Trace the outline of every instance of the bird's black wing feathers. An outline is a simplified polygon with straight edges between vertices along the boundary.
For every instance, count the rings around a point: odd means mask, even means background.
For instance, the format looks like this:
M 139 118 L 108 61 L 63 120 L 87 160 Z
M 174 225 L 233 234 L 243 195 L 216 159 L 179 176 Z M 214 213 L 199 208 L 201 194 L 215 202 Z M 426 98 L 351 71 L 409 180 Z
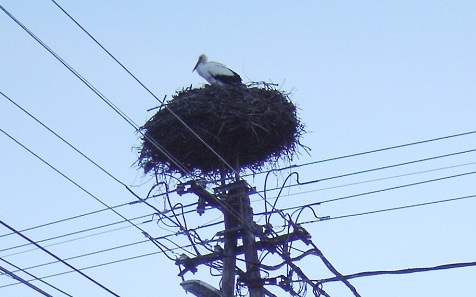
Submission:
M 214 78 L 219 81 L 225 84 L 231 84 L 229 85 L 237 84 L 241 84 L 242 82 L 242 80 L 240 76 L 235 72 L 231 70 L 230 71 L 234 74 L 233 76 L 223 75 L 213 75 Z

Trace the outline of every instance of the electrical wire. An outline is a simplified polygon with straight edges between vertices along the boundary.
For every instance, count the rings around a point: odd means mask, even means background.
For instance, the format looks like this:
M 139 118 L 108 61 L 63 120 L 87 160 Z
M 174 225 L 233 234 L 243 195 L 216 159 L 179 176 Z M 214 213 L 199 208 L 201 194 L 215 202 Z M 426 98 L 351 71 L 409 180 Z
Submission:
M 105 211 L 109 210 L 109 208 L 105 208 L 97 210 L 90 212 L 84 213 L 79 215 L 73 216 L 58 220 L 53 221 L 43 224 L 38 225 L 20 230 L 20 232 L 24 232 L 42 228 L 56 224 L 66 222 L 72 220 L 81 218 L 99 213 Z M 111 208 L 117 208 L 129 205 L 129 203 L 124 203 L 126 204 L 115 205 L 117 206 L 111 206 Z M 15 234 L 12 232 L 0 235 L 0 238 L 13 235 Z
M 98 168 L 124 187 L 137 198 L 140 200 L 143 200 L 135 194 L 130 188 L 103 168 L 79 150 L 69 142 L 55 132 L 35 117 L 25 109 L 18 104 L 9 97 L 2 92 L 0 92 L 3 97 L 5 98 L 29 116 L 46 129 L 54 135 L 65 143 L 71 148 L 81 155 Z M 167 190 L 165 194 L 166 196 L 169 191 Z M 57 58 L 62 59 L 58 57 L 53 53 Z M 146 205 L 150 206 L 147 202 Z M 41 40 L 38 41 L 41 42 Z
M 451 153 L 434 156 L 426 158 L 420 159 L 399 163 L 378 167 L 357 171 L 349 173 L 332 176 L 301 182 L 299 179 L 299 174 L 296 173 L 296 183 L 288 186 L 288 188 L 307 185 L 316 183 L 326 181 L 352 176 L 388 169 L 419 163 L 423 162 L 432 161 L 438 159 L 446 158 L 469 153 L 476 152 L 476 149 L 470 149 L 468 150 L 460 151 Z M 282 187 L 277 187 L 275 188 L 267 189 L 267 191 L 282 190 Z M 469 165 L 476 164 L 476 162 L 470 162 L 463 165 Z M 275 169 L 268 171 L 268 174 L 274 171 L 278 171 L 281 169 Z M 422 173 L 430 172 L 436 170 L 430 170 L 428 171 L 419 171 Z M 457 166 L 449 166 L 444 168 L 442 169 L 453 168 Z M 399 175 L 396 177 L 405 176 L 407 175 Z M 262 191 L 265 192 L 266 188 Z M 382 180 L 381 178 L 376 180 Z M 341 187 L 340 185 L 335 187 Z M 266 178 L 265 183 L 266 185 Z
M 55 246 L 80 240 L 97 236 L 102 235 L 108 233 L 114 232 L 128 228 L 129 228 L 133 227 L 129 225 L 127 226 L 121 227 L 103 231 L 95 233 L 88 235 L 78 237 L 62 241 L 46 245 L 44 245 L 44 247 L 48 247 Z M 31 249 L 25 250 L 8 254 L 4 255 L 4 257 L 8 257 L 20 254 L 26 253 L 37 250 L 37 248 L 33 248 Z M 29 243 L 15 246 L 1 250 L 2 251 L 6 251 L 20 248 L 21 247 L 29 246 L 32 244 Z M 47 239 L 35 241 L 38 243 L 46 241 L 51 240 L 50 238 Z
M 68 261 L 87 257 L 100 254 L 118 250 L 121 249 L 139 245 L 149 242 L 149 239 L 143 239 L 145 240 L 136 241 L 129 243 L 112 247 L 104 249 L 73 256 L 64 258 L 63 260 Z M 51 266 L 50 265 L 59 263 L 58 259 L 53 261 L 45 262 L 24 268 L 25 271 L 47 266 Z
M 279 169 L 279 171 L 307 166 L 312 165 L 334 161 L 360 156 L 381 152 L 396 149 L 417 145 L 444 140 L 465 136 L 476 134 L 476 130 L 470 131 L 448 135 L 429 139 L 402 144 L 371 150 L 334 157 L 329 158 L 300 164 L 296 164 L 276 169 L 271 169 L 275 171 Z M 257 173 L 249 174 L 253 175 L 264 174 L 270 171 L 265 171 Z
M 74 216 L 59 220 L 53 221 L 48 223 L 27 228 L 20 230 L 20 232 L 24 232 L 33 230 L 44 227 L 49 226 L 71 220 L 80 218 L 99 213 L 100 212 L 108 210 L 108 208 L 106 208 L 95 211 L 81 214 L 81 215 Z M 122 221 L 118 221 L 89 228 L 84 229 L 70 233 L 55 236 L 37 241 L 37 242 L 41 242 L 48 241 L 76 234 L 78 234 L 102 228 L 119 224 L 127 222 L 123 220 Z M 136 217 L 129 219 L 132 220 L 136 220 L 147 217 L 155 215 L 157 213 L 149 213 L 149 214 Z M 0 235 L 0 238 L 10 236 L 15 234 L 12 232 L 6 234 Z M 114 206 L 112 208 L 122 207 L 130 204 L 131 203 L 127 203 Z M 16 248 L 31 245 L 27 243 L 26 244 L 13 247 Z M 194 206 L 197 203 L 193 203 L 183 206 L 185 207 Z M 0 252 L 6 251 L 12 249 L 11 247 L 6 249 L 1 249 Z M 188 213 L 196 211 L 194 210 L 188 210 L 183 213 Z M 141 223 L 147 223 L 147 221 Z
M 105 286 L 89 276 L 83 272 L 79 270 L 64 260 L 48 250 L 43 247 L 31 239 L 15 229 L 6 223 L 4 221 L 0 220 L 0 224 L 2 225 L 19 236 L 33 244 L 44 252 L 62 263 L 74 271 L 78 273 L 101 288 L 111 294 L 117 297 L 121 296 L 117 294 Z
M 0 261 L 2 261 L 7 264 L 17 269 L 17 271 L 13 271 L 10 273 L 15 273 L 20 271 L 26 274 L 31 277 L 35 280 L 39 281 L 44 284 L 67 296 L 72 297 L 74 297 L 63 290 L 37 277 L 24 269 L 23 269 L 16 265 L 0 257 Z M 23 281 L 19 280 L 20 282 L 24 283 Z
M 50 53 L 70 71 L 79 79 L 113 110 L 131 126 L 146 139 L 148 140 L 159 150 L 172 162 L 181 170 L 184 172 L 190 172 L 187 168 L 172 155 L 155 141 L 146 135 L 142 133 L 139 126 L 115 105 L 105 96 L 71 66 L 55 52 L 50 48 L 46 44 L 2 6 L 0 4 L 0 9 L 4 11 L 8 16 L 33 38 Z
M 377 210 L 357 213 L 351 214 L 332 217 L 331 216 L 314 220 L 304 222 L 300 222 L 300 224 L 308 224 L 325 221 L 329 220 L 333 220 L 347 218 L 360 216 L 379 213 L 406 209 L 431 205 L 443 203 L 469 199 L 476 198 L 476 194 L 472 195 L 463 196 L 452 198 L 439 200 L 416 204 L 406 205 L 397 207 L 381 209 Z
M 77 269 L 81 271 L 110 265 L 118 263 L 137 259 L 150 256 L 164 253 L 165 252 L 162 250 L 157 251 L 119 259 L 92 265 L 80 268 Z M 75 271 L 71 270 L 62 272 L 48 275 L 38 278 L 43 279 L 55 277 L 75 272 Z M 106 248 L 106 250 L 98 251 L 85 254 L 65 259 L 67 261 L 71 259 L 76 259 L 78 258 L 100 253 L 111 250 Z M 23 269 L 26 270 L 36 268 L 42 266 L 53 264 L 59 262 L 58 261 L 54 262 L 51 262 L 37 265 Z M 175 251 L 180 249 L 189 248 L 193 245 L 190 244 L 179 248 L 170 248 L 168 251 L 170 252 Z M 0 286 L 0 289 L 11 286 L 17 284 L 8 284 L 6 285 Z M 133 243 L 128 246 L 132 245 L 142 243 L 141 241 L 137 243 Z M 124 246 L 116 247 L 117 248 L 121 248 Z M 160 239 L 160 237 L 155 239 Z
M 97 89 L 78 72 L 55 52 L 49 47 L 45 43 L 1 5 L 0 4 L 0 9 L 6 14 L 26 32 L 51 54 L 71 72 L 79 79 L 113 110 L 131 126 L 146 139 L 148 140 L 170 160 L 181 170 L 184 172 L 190 172 L 188 169 L 155 141 L 140 131 L 139 126 L 123 112 L 113 103 Z
M 443 270 L 463 268 L 476 266 L 476 262 L 463 262 L 459 263 L 455 263 L 438 265 L 439 266 L 428 267 L 408 268 L 396 270 L 389 270 L 369 271 L 356 273 L 342 276 L 343 278 L 348 279 L 358 278 L 365 277 L 383 275 L 397 275 L 426 272 Z M 315 280 L 320 283 L 324 283 L 338 281 L 340 280 L 335 277 L 330 278 L 322 279 L 320 280 Z
M 5 268 L 1 266 L 0 267 L 0 271 L 1 271 L 10 277 L 24 284 L 41 294 L 48 297 L 53 297 L 53 296 L 41 289 L 34 285 L 29 282 L 31 281 L 27 281 L 11 272 Z
M 166 239 L 170 242 L 170 238 L 178 235 L 178 233 L 172 233 L 174 234 L 169 234 L 158 237 L 153 237 L 145 239 L 146 240 L 137 241 L 104 249 L 96 251 L 86 253 L 70 257 L 65 258 L 62 260 L 68 261 L 88 257 L 94 255 L 105 253 L 142 244 L 151 241 L 155 242 L 159 240 Z M 37 268 L 51 265 L 60 262 L 56 260 L 57 261 L 51 261 L 24 268 L 24 270 L 29 270 Z M 204 229 L 215 226 L 220 222 L 212 223 L 201 225 L 193 229 L 194 230 Z M 176 247 L 172 248 L 166 248 L 167 251 L 172 251 L 178 250 L 183 249 L 181 250 L 187 251 L 185 249 L 192 246 L 192 244 L 181 247 L 179 247 L 175 244 Z M 219 239 L 215 240 L 209 240 L 208 243 L 219 241 Z M 162 250 L 161 249 L 160 253 L 165 253 L 166 251 Z M 12 255 L 7 255 L 3 257 L 11 256 Z
M 123 221 L 118 221 L 110 223 L 92 227 L 76 231 L 62 234 L 47 238 L 35 241 L 38 243 L 41 243 L 58 239 L 87 232 L 104 228 L 113 226 L 127 222 L 122 220 Z M 4 252 L 10 250 L 19 248 L 24 247 L 29 245 L 31 244 L 26 243 L 25 244 L 19 245 L 12 247 L 8 248 L 0 249 L 0 252 Z M 152 216 L 154 214 L 146 214 L 148 215 L 144 215 L 130 219 L 132 221 L 141 219 Z M 109 232 L 119 230 L 124 228 L 119 228 L 117 229 L 107 230 L 106 232 Z M 100 232 L 102 233 L 95 233 L 98 234 L 103 234 L 104 232 Z M 11 233 L 8 235 L 12 235 L 15 233 Z M 19 230 L 23 233 L 25 231 Z M 132 226 L 128 226 L 126 227 L 130 227 Z
M 133 223 L 114 209 L 109 206 L 97 197 L 88 191 L 83 187 L 77 183 L 43 159 L 38 155 L 28 148 L 2 129 L 0 129 L 0 132 L 4 133 L 8 137 L 38 159 L 48 166 L 77 187 L 103 205 L 107 208 L 138 229 L 145 235 L 147 236 L 145 231 Z M 148 206 L 154 209 L 158 213 L 162 212 L 156 208 L 146 201 L 140 201 Z M 130 188 L 126 186 L 126 189 L 130 191 L 136 197 L 140 199 Z M 164 217 L 176 224 L 170 217 L 166 216 Z M 100 166 L 95 163 L 90 159 L 86 157 L 89 160 L 101 168 Z M 180 224 L 176 225 L 180 228 L 184 228 Z M 56 133 L 52 132 L 57 136 L 60 137 Z M 61 136 L 60 139 L 65 140 Z M 86 156 L 82 152 L 81 155 Z M 74 149 L 78 152 L 80 150 Z M 8 99 L 10 98 L 4 96 Z M 125 186 L 122 182 L 121 184 Z M 45 125 L 42 126 L 46 127 Z
M 138 83 L 151 95 L 160 102 L 159 98 L 148 88 L 126 67 L 109 51 L 95 38 L 82 26 L 64 9 L 54 0 L 51 0 L 56 6 L 86 34 L 103 50 L 117 63 Z M 192 129 L 172 110 L 167 105 L 163 105 L 172 115 L 198 139 L 214 154 L 220 159 L 220 161 L 232 171 L 238 174 L 237 169 L 233 167 L 218 153 L 207 143 Z
M 347 278 L 346 278 L 339 272 L 337 270 L 324 255 L 316 245 L 311 241 L 310 244 L 314 249 L 317 253 L 326 267 L 335 275 L 335 278 L 345 284 L 353 294 L 357 297 L 361 296 L 357 291 L 355 287 L 349 282 Z
M 86 193 L 105 206 L 111 210 L 122 218 L 137 229 L 141 231 L 141 232 L 146 238 L 150 239 L 152 243 L 165 253 L 166 248 L 160 246 L 162 245 L 160 242 L 152 240 L 150 235 L 144 230 L 136 224 L 132 222 L 128 219 L 116 211 L 117 210 L 112 209 L 98 198 L 86 190 L 80 185 L 75 182 L 70 178 L 50 164 L 36 154 L 7 133 L 4 130 L 0 129 L 0 131 L 10 138 L 19 145 L 26 150 L 36 157 L 55 171 L 81 189 Z M 147 202 L 143 202 L 146 204 L 155 209 L 159 213 L 161 212 L 155 207 L 151 205 Z M 174 221 L 168 217 L 165 217 L 169 220 Z M 193 243 L 192 239 L 191 241 L 192 245 Z M 38 247 L 36 243 L 34 245 Z
M 99 169 L 104 173 L 117 182 L 126 187 L 128 186 L 126 185 L 108 171 L 94 161 L 66 140 L 54 131 L 21 106 L 4 93 L 0 91 L 0 94 L 19 109 L 39 124 L 46 129 L 56 137 L 87 160 Z
M 108 205 L 100 199 L 87 190 L 79 184 L 66 175 L 55 167 L 42 158 L 37 154 L 24 145 L 9 134 L 2 129 L 0 131 L 24 149 L 53 170 L 67 180 L 84 192 L 91 197 L 101 204 L 132 225 L 143 233 L 145 233 L 145 231 L 132 222 L 117 211 Z
M 276 188 L 272 190 L 280 189 L 279 195 L 274 197 L 266 198 L 270 200 L 277 199 L 280 197 L 287 197 L 306 194 L 311 193 L 333 189 L 364 184 L 369 183 L 386 180 L 404 177 L 423 174 L 433 172 L 467 166 L 476 164 L 476 162 L 471 162 L 469 163 L 459 164 L 455 165 L 426 170 L 390 176 L 379 178 L 361 181 L 357 182 L 342 184 L 334 186 L 325 187 L 311 190 L 295 192 L 295 193 L 282 194 L 282 190 L 284 190 L 285 183 L 282 184 L 281 188 Z M 262 213 L 255 213 L 255 215 L 264 215 L 263 211 Z M 254 200 L 253 202 L 260 201 L 258 200 Z M 318 180 L 315 181 L 317 184 Z
M 292 210 L 297 209 L 304 207 L 315 206 L 327 203 L 339 201 L 363 196 L 399 189 L 420 185 L 434 182 L 446 180 L 476 174 L 476 171 L 467 172 L 448 176 L 446 176 L 417 182 L 396 186 L 381 189 L 377 190 L 364 192 L 330 199 L 303 205 L 295 206 L 282 209 L 282 211 Z

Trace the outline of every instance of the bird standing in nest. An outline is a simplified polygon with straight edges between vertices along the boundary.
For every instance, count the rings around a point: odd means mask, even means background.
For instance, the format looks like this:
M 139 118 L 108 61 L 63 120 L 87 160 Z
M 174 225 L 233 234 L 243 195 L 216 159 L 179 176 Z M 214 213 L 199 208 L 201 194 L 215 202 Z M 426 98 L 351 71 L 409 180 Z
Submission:
M 192 72 L 196 70 L 200 76 L 202 76 L 206 80 L 212 85 L 218 85 L 222 86 L 227 85 L 241 85 L 242 81 L 241 77 L 235 72 L 224 65 L 213 61 L 209 61 L 206 55 L 203 54 L 199 56 L 199 59 L 194 68 Z

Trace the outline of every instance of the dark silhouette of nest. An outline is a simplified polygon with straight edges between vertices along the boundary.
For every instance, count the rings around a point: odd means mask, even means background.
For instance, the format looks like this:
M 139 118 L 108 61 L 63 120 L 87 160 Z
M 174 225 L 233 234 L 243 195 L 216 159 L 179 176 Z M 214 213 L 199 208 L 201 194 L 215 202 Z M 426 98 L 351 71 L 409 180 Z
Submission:
M 297 116 L 296 108 L 285 93 L 276 89 L 274 85 L 262 83 L 246 86 L 205 86 L 201 88 L 188 88 L 177 92 L 141 129 L 143 134 L 139 165 L 147 172 L 153 169 L 159 174 L 172 174 L 176 173 L 187 174 L 196 173 L 206 175 L 214 175 L 223 170 L 230 172 L 231 170 L 224 162 L 236 169 L 237 163 L 240 169 L 260 170 L 266 163 L 283 159 L 291 161 L 300 143 L 299 138 L 305 131 Z

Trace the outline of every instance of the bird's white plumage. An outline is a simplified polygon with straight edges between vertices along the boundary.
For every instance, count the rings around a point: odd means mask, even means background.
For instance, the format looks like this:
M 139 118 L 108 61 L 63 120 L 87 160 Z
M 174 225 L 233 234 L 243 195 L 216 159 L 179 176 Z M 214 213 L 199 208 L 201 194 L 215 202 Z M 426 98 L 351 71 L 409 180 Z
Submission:
M 241 77 L 235 72 L 228 68 L 224 65 L 216 62 L 208 61 L 207 55 L 201 55 L 198 61 L 193 70 L 194 71 L 196 70 L 200 76 L 201 76 L 211 84 L 225 85 L 230 84 L 241 84 Z

